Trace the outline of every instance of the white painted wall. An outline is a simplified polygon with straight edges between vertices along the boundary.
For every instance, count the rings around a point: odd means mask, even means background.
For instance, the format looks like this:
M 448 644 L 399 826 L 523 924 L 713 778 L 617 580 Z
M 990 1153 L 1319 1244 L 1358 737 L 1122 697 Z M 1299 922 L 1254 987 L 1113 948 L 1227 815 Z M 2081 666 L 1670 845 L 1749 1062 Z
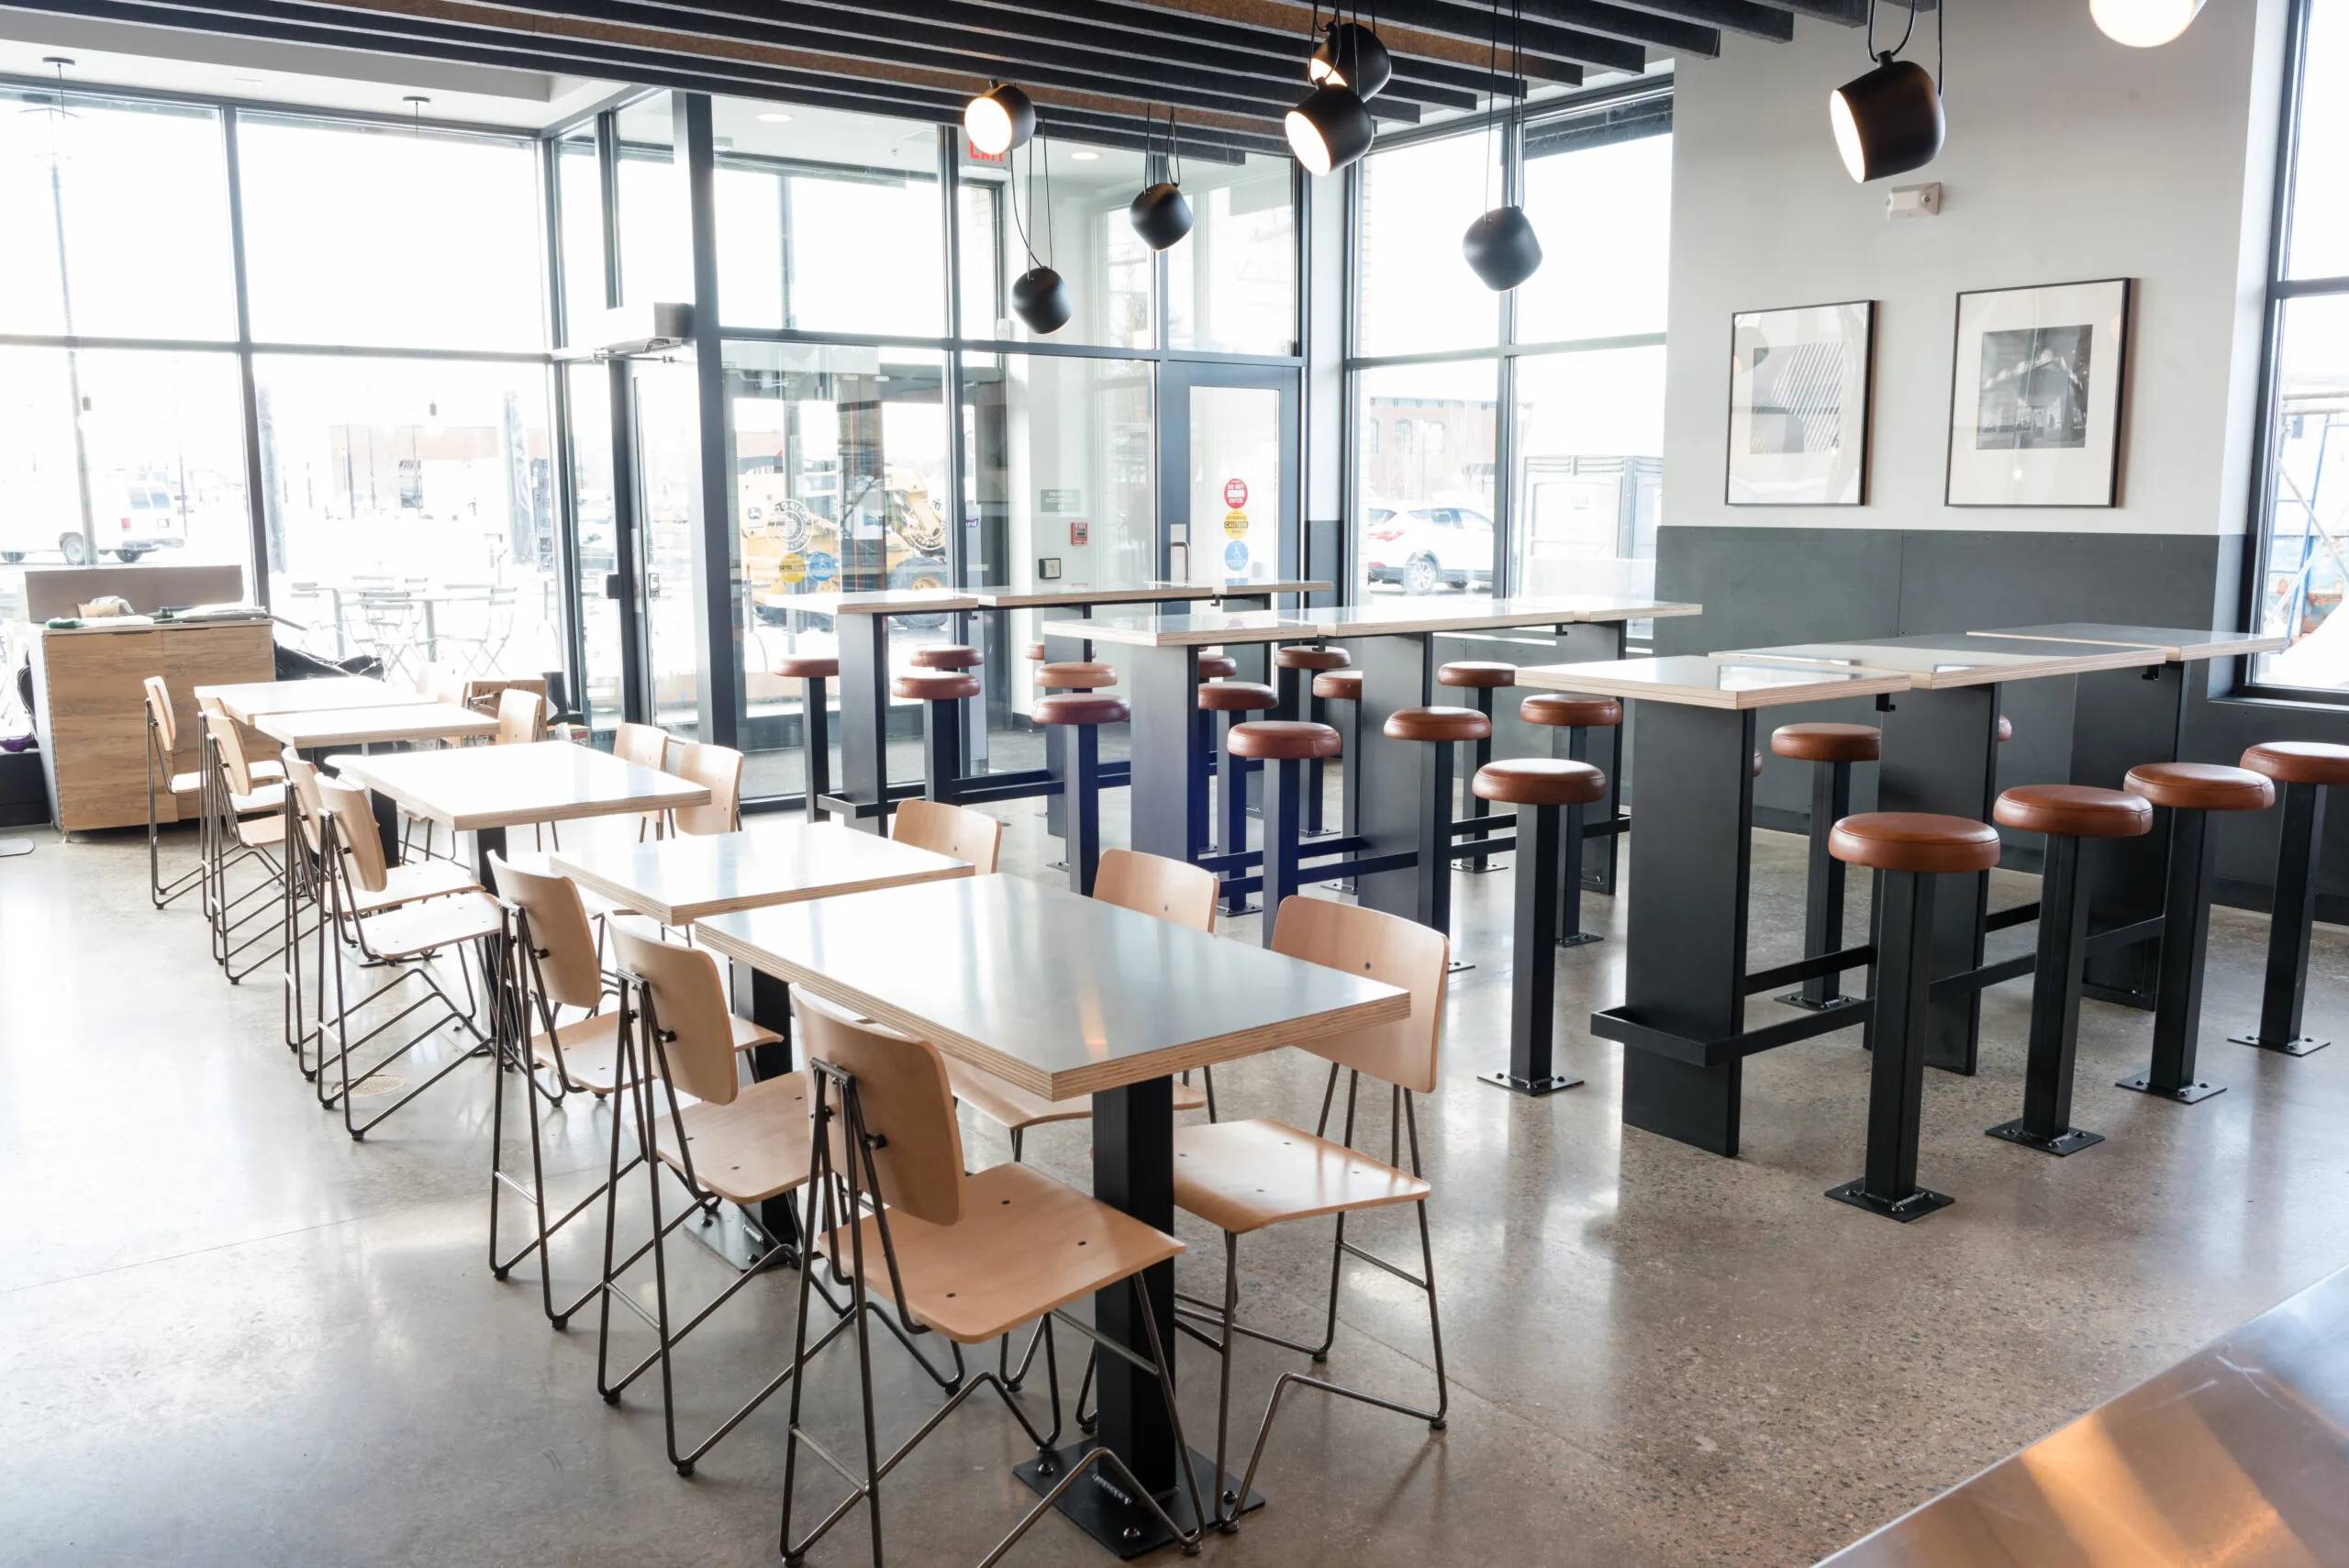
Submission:
M 1790 45 L 1725 35 L 1720 60 L 1680 62 L 1676 103 L 1664 495 L 1667 524 L 2193 534 L 2240 533 L 2248 510 L 2254 390 L 2286 0 L 2218 0 L 2176 44 L 2143 52 L 2113 44 L 2093 28 L 2086 0 L 1955 0 L 1947 15 L 1948 145 L 1927 171 L 1874 186 L 1855 186 L 1842 171 L 1829 133 L 1827 95 L 1868 64 L 1861 33 L 1806 19 Z M 2126 275 L 2137 280 L 2119 505 L 2114 510 L 1947 508 L 1943 502 L 1955 299 L 1958 291 Z M 1730 507 L 1722 502 L 1731 313 L 1857 298 L 1877 300 L 1871 501 L 1865 507 Z M 1886 186 L 1931 179 L 1945 187 L 1941 217 L 1891 222 L 1882 211 Z M 1932 68 L 1933 15 L 1926 12 L 1909 54 Z M 1897 37 L 1903 11 L 1887 4 L 1878 28 Z

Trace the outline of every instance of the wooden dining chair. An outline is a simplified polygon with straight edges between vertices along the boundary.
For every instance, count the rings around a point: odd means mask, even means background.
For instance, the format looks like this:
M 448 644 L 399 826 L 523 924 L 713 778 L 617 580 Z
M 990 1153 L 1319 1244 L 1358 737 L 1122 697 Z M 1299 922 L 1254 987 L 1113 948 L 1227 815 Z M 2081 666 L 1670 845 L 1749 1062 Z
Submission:
M 495 714 L 498 726 L 495 739 L 497 744 L 533 743 L 546 739 L 546 706 L 542 695 L 524 687 L 509 686 L 499 691 L 496 697 Z
M 997 869 L 1002 829 L 1000 822 L 973 808 L 910 798 L 898 804 L 892 819 L 891 839 L 972 864 L 978 875 L 993 874 Z
M 778 1546 L 785 1564 L 795 1565 L 861 1502 L 866 1507 L 874 1568 L 885 1564 L 881 1482 L 980 1388 L 993 1389 L 1041 1455 L 1055 1453 L 1061 1429 L 1054 1326 L 1067 1327 L 1157 1379 L 1196 1519 L 1206 1518 L 1163 1346 L 1140 1276 L 1185 1251 L 1179 1240 L 1019 1163 L 967 1174 L 947 1071 L 935 1047 L 814 1004 L 802 987 L 794 995 L 796 1033 L 809 1063 L 814 1131 L 811 1230 L 833 1269 L 844 1273 L 852 1293 L 850 1315 L 811 1342 L 808 1324 L 816 1267 L 801 1272 Z M 937 1333 L 959 1349 L 1001 1339 L 1031 1321 L 1041 1323 L 1053 1415 L 1051 1431 L 1041 1431 L 992 1371 L 963 1380 L 905 1441 L 882 1458 L 875 1419 L 868 1325 L 874 1298 L 885 1299 L 917 1333 Z M 849 1324 L 854 1325 L 863 1418 L 862 1471 L 839 1462 L 801 1424 L 807 1363 Z M 1100 1483 L 1141 1502 L 1186 1551 L 1196 1550 L 1199 1531 L 1184 1531 L 1112 1449 L 1102 1444 L 1068 1467 L 983 1561 L 995 1564 L 1091 1470 L 1107 1471 Z M 1148 1336 L 1148 1358 L 1100 1335 L 1064 1308 L 1123 1283 Z M 851 1491 L 795 1540 L 793 1527 L 803 1448 L 841 1476 Z
M 204 770 L 176 771 L 179 728 L 168 687 L 161 676 L 148 676 L 142 684 L 147 771 L 148 839 L 151 901 L 157 908 L 164 907 L 200 884 L 204 877 L 202 792 Z M 165 883 L 160 866 L 159 801 L 163 797 L 198 796 L 199 853 L 197 865 Z M 254 762 L 249 770 L 256 786 L 279 782 L 281 776 L 273 763 Z
M 277 955 L 274 949 L 246 957 L 276 929 L 265 924 L 245 935 L 246 928 L 274 911 L 269 896 L 282 893 L 288 871 L 284 859 L 284 783 L 265 780 L 250 766 L 239 725 L 222 710 L 202 712 L 206 754 L 204 793 L 207 816 L 204 906 L 209 921 L 213 958 L 234 984 Z M 228 890 L 229 873 L 239 865 L 258 866 L 263 874 L 250 885 L 232 896 Z
M 614 732 L 612 754 L 622 761 L 665 772 L 671 737 L 657 726 L 633 721 L 620 723 Z M 638 841 L 662 835 L 665 830 L 665 817 L 662 812 L 636 813 Z
M 671 831 L 701 836 L 735 831 L 740 828 L 740 792 L 745 762 L 744 753 L 733 748 L 707 743 L 685 743 L 675 747 L 669 770 L 677 776 L 707 787 L 712 799 L 705 806 L 673 808 L 668 814 Z

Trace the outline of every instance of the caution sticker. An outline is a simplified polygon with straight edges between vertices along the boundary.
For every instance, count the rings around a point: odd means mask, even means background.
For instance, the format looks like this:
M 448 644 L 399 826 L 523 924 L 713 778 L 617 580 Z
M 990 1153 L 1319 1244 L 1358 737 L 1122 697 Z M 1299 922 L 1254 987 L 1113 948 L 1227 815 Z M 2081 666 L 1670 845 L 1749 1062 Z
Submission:
M 795 551 L 786 554 L 779 561 L 776 573 L 777 580 L 785 584 L 797 584 L 807 576 L 807 564 L 806 559 L 801 553 Z
M 1250 520 L 1246 511 L 1234 508 L 1228 512 L 1223 521 L 1223 530 L 1228 538 L 1236 539 L 1244 537 L 1249 530 Z

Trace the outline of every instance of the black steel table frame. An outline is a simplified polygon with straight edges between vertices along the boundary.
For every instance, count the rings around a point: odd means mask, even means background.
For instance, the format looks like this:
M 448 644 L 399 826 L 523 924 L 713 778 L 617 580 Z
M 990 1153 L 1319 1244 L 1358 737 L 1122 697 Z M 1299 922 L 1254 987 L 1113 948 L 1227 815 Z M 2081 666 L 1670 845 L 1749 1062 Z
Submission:
M 2119 789 L 2128 771 L 2138 764 L 2180 759 L 2188 673 L 2205 671 L 2205 665 L 2171 662 L 2156 666 L 2086 673 L 2076 678 L 2069 782 L 2099 788 Z M 2172 835 L 2171 812 L 2157 810 L 2152 832 L 2136 838 L 2096 841 L 2083 864 L 2092 929 L 2135 924 L 2162 915 Z M 2155 1006 L 2162 945 L 2156 941 L 2091 951 L 2084 984 L 2086 996 L 2150 1012 Z

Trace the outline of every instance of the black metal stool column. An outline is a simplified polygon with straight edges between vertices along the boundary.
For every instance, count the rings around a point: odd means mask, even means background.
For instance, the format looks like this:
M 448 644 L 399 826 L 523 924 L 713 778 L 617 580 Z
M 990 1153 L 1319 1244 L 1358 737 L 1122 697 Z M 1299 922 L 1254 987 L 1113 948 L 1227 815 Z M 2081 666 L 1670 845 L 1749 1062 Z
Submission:
M 1415 861 L 1414 919 L 1450 936 L 1454 747 L 1490 737 L 1490 719 L 1475 708 L 1444 706 L 1398 707 L 1384 721 L 1383 735 L 1390 740 L 1423 742 L 1420 814 Z M 1453 973 L 1473 967 L 1454 960 Z
M 922 702 L 925 767 L 923 797 L 933 802 L 953 804 L 963 770 L 960 715 L 955 704 L 980 695 L 982 688 L 977 677 L 963 671 L 915 669 L 894 677 L 890 688 L 896 697 Z
M 1878 984 L 1873 993 L 1874 1026 L 1865 1175 L 1828 1191 L 1827 1196 L 1906 1223 L 1950 1204 L 1952 1197 L 1918 1185 L 1917 1171 L 1927 1031 L 1926 1005 L 1932 978 L 1931 932 L 1937 876 L 1982 873 L 1996 866 L 2001 850 L 1998 835 L 1987 822 L 1928 813 L 1872 813 L 1847 817 L 1833 826 L 1830 851 L 1840 861 L 1874 869 Z
M 1516 882 L 1508 1069 L 1482 1074 L 1483 1081 L 1523 1095 L 1539 1095 L 1578 1086 L 1584 1080 L 1557 1073 L 1553 1063 L 1556 948 L 1559 941 L 1560 880 L 1570 863 L 1578 875 L 1579 858 L 1569 846 L 1579 836 L 1583 806 L 1606 799 L 1608 780 L 1602 771 L 1579 760 L 1534 758 L 1501 761 L 1480 769 L 1470 783 L 1476 799 L 1517 807 L 1518 869 Z
M 1092 894 L 1100 853 L 1099 832 L 1099 726 L 1128 721 L 1130 716 L 1126 703 L 1114 697 L 1074 694 L 1043 696 L 1034 704 L 1033 716 L 1037 725 L 1072 729 L 1073 762 L 1064 786 L 1068 798 L 1067 862 L 1071 890 L 1088 896 Z
M 1843 945 L 1845 865 L 1828 851 L 1828 841 L 1835 824 L 1850 814 L 1851 770 L 1854 762 L 1876 762 L 1880 754 L 1881 732 L 1872 726 L 1842 723 L 1802 723 L 1779 727 L 1771 736 L 1771 751 L 1777 756 L 1813 763 L 1813 797 L 1810 808 L 1803 957 L 1809 958 L 1836 951 Z M 1798 991 L 1776 997 L 1783 1003 L 1816 1011 L 1848 1005 L 1856 1000 L 1840 994 L 1840 976 L 1831 973 L 1806 980 Z
M 811 825 L 823 820 L 819 802 L 830 793 L 828 682 L 839 676 L 838 658 L 792 655 L 775 661 L 774 674 L 785 679 L 797 678 L 805 682 L 802 717 L 806 789 L 805 822 Z
M 1342 669 L 1315 674 L 1310 688 L 1316 719 L 1322 717 L 1323 704 L 1346 704 L 1343 736 L 1340 833 L 1349 837 L 1359 835 L 1359 812 L 1355 759 L 1359 752 L 1360 719 L 1363 676 L 1359 670 Z M 1317 760 L 1308 773 L 1308 836 L 1322 833 L 1320 811 L 1326 763 Z
M 2225 1091 L 2195 1077 L 2202 985 L 2209 929 L 2209 889 L 2214 847 L 2208 832 L 2208 814 L 2216 810 L 2264 809 L 2274 804 L 2274 787 L 2268 777 L 2242 769 L 2210 764 L 2167 762 L 2139 765 L 2126 774 L 2124 788 L 2173 813 L 2156 989 L 2152 1062 L 2145 1073 L 2120 1081 L 2119 1086 L 2188 1105 Z
M 1514 685 L 1517 665 L 1493 661 L 1456 661 L 1441 665 L 1436 674 L 1438 685 L 1473 692 L 1474 708 L 1486 719 L 1486 731 L 1474 741 L 1462 781 L 1460 816 L 1477 815 L 1470 787 L 1476 773 L 1492 761 L 1490 728 L 1496 691 Z M 1476 852 L 1460 857 L 1460 866 L 1472 873 L 1500 870 L 1480 848 Z M 1487 833 L 1480 829 L 1472 840 L 1472 846 L 1480 845 Z
M 1987 1129 L 1989 1135 L 2062 1157 L 2101 1142 L 2102 1135 L 2075 1128 L 2070 1120 L 2076 1047 L 2088 936 L 2088 898 L 2079 881 L 2083 840 L 2141 837 L 2152 828 L 2153 809 L 2143 799 L 2129 793 L 2076 784 L 2022 786 L 2003 792 L 1992 813 L 1998 825 L 2045 835 L 2022 1118 Z
M 1277 648 L 1274 654 L 1275 682 L 1280 700 L 1277 714 L 1280 718 L 1326 723 L 1326 717 L 1319 684 L 1320 675 L 1347 669 L 1353 661 L 1346 650 L 1321 646 L 1294 645 Z M 1326 760 L 1316 758 L 1308 764 L 1304 803 L 1304 832 L 1308 837 L 1323 833 L 1323 796 L 1326 787 Z
M 1620 727 L 1623 711 L 1617 699 L 1548 693 L 1526 696 L 1520 705 L 1520 717 L 1525 723 L 1552 728 L 1552 756 L 1556 759 L 1563 740 L 1566 761 L 1585 763 L 1588 728 Z M 1581 919 L 1586 817 L 1578 803 L 1567 813 L 1561 849 L 1554 926 L 1556 946 L 1576 946 L 1601 940 L 1601 934 L 1583 929 Z M 1527 847 L 1520 828 L 1520 856 Z
M 2267 777 L 2281 786 L 2283 812 L 2259 1025 L 2256 1030 L 2230 1037 L 2232 1041 L 2293 1056 L 2307 1055 L 2331 1042 L 2302 1035 L 2307 972 L 2327 786 L 2349 783 L 2349 746 L 2320 742 L 2279 741 L 2252 746 L 2240 758 L 2242 767 Z
M 1216 715 L 1203 704 L 1196 709 L 1194 722 L 1197 728 L 1196 749 L 1200 761 L 1202 796 L 1220 772 L 1220 743 Z M 1237 660 L 1228 654 L 1203 652 L 1197 656 L 1197 670 L 1202 684 L 1234 679 L 1238 674 Z M 1214 814 L 1211 809 L 1207 814 L 1208 834 L 1187 847 L 1192 860 L 1212 849 Z
M 1266 785 L 1263 793 L 1263 946 L 1271 947 L 1281 903 L 1298 891 L 1304 774 L 1309 762 L 1339 754 L 1340 733 L 1329 726 L 1300 720 L 1269 720 L 1237 723 L 1228 730 L 1226 761 L 1249 758 L 1267 764 Z
M 1242 716 L 1275 709 L 1279 699 L 1273 686 L 1262 683 L 1223 680 L 1200 684 L 1197 700 L 1203 716 L 1219 716 L 1223 731 L 1222 743 L 1216 748 L 1219 800 L 1216 819 L 1218 826 L 1217 851 L 1227 855 L 1245 852 L 1247 846 L 1248 766 L 1244 759 L 1230 751 L 1230 732 L 1243 720 Z M 1244 894 L 1234 892 L 1226 894 L 1221 908 L 1225 915 L 1236 916 L 1252 912 Z

